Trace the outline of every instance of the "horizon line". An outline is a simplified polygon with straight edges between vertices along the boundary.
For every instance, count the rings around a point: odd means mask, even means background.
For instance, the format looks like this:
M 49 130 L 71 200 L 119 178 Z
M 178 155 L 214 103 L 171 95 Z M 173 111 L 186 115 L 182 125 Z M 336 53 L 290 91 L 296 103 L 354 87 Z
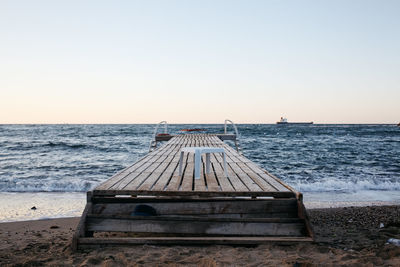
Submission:
M 110 123 L 104 122 L 106 123 L 43 123 L 39 122 L 41 123 L 0 123 L 0 125 L 146 125 L 159 124 L 157 123 L 150 123 L 152 122 L 144 123 Z M 313 122 L 315 123 L 309 125 L 398 125 L 398 123 L 397 122 L 391 123 L 373 123 L 375 122 L 367 123 L 347 123 L 343 122 L 327 123 L 317 123 Z M 234 123 L 238 125 L 243 124 L 254 124 L 273 125 L 277 125 L 276 121 L 272 123 L 266 122 L 242 122 L 238 123 Z M 192 124 L 197 124 L 201 125 L 208 124 L 224 124 L 224 122 L 222 123 L 215 123 L 211 122 L 205 123 L 192 123 L 185 122 L 181 123 L 168 123 L 168 125 Z

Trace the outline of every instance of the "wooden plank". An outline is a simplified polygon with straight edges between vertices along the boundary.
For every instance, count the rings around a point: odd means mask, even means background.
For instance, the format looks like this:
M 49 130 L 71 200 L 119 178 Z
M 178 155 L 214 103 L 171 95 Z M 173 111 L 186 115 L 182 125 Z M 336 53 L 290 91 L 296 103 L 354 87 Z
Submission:
M 308 242 L 312 242 L 314 239 L 307 237 L 288 237 L 284 236 L 266 237 L 249 237 L 245 236 L 235 237 L 198 237 L 194 236 L 184 237 L 172 237 L 167 236 L 163 237 L 128 237 L 96 238 L 79 238 L 79 248 L 106 246 L 121 246 L 145 244 L 150 245 L 226 245 L 256 245 L 274 242 L 275 243 L 287 243 Z
M 161 157 L 154 162 L 156 163 L 171 162 L 174 156 L 174 151 L 171 151 L 169 154 L 165 155 L 162 157 Z
M 213 174 L 221 187 L 222 191 L 230 192 L 231 191 L 235 191 L 235 189 L 232 184 L 229 176 L 227 178 L 225 175 L 223 168 L 219 162 L 215 161 L 211 161 L 211 164 L 213 168 L 214 172 Z M 215 155 L 211 155 L 211 158 L 215 158 Z
M 156 136 L 155 139 L 157 142 L 162 141 L 168 141 L 174 137 L 174 135 L 171 135 L 167 136 Z
M 297 200 L 294 198 L 290 199 L 284 199 L 254 200 L 250 199 L 246 200 L 238 200 L 234 201 L 230 200 L 218 201 L 188 201 L 172 202 L 167 200 L 156 202 L 149 202 L 142 199 L 141 202 L 131 203 L 97 203 L 93 205 L 92 214 L 130 215 L 138 205 L 146 205 L 151 207 L 156 211 L 157 215 L 163 216 L 164 215 L 204 215 L 221 214 L 225 215 L 230 214 L 261 214 L 268 217 L 276 213 L 280 214 L 283 213 L 292 214 L 292 217 L 297 216 Z
M 136 179 L 142 179 L 139 177 L 143 177 L 143 176 L 147 177 L 149 173 L 150 172 L 143 174 L 145 170 L 149 168 L 152 169 L 156 168 L 156 167 L 153 162 L 147 162 L 141 166 L 133 172 L 128 175 L 122 180 L 117 184 L 108 190 L 114 189 L 115 190 L 123 190 L 129 184 Z
M 313 239 L 315 238 L 313 228 L 311 224 L 306 210 L 302 200 L 303 200 L 302 194 L 298 192 L 297 197 L 297 202 L 298 206 L 297 211 L 298 209 L 298 215 L 297 217 L 303 220 L 304 220 L 307 233 L 307 236 L 311 237 Z
M 206 174 L 206 181 L 208 188 L 209 191 L 235 191 L 230 181 L 229 182 L 229 177 L 225 177 L 224 175 L 220 175 L 219 180 L 217 177 L 216 173 L 223 173 L 223 170 L 221 166 L 218 162 L 214 153 L 213 152 L 210 156 L 210 158 L 211 166 L 213 170 L 210 174 Z M 213 147 L 215 146 L 211 143 L 210 138 L 205 139 L 205 145 L 208 146 Z
M 117 184 L 111 188 L 109 189 L 117 189 L 121 190 L 126 188 L 127 187 L 132 189 L 140 185 L 150 174 L 152 172 L 161 164 L 157 162 L 160 158 L 166 158 L 168 154 L 169 148 L 164 150 L 163 149 L 162 153 L 154 157 L 136 169 L 131 173 L 128 175 Z M 130 187 L 129 184 L 133 184 Z
M 161 175 L 166 171 L 172 159 L 170 155 L 174 152 L 176 145 L 174 144 L 167 149 L 160 157 L 160 158 L 153 163 L 154 166 L 147 168 L 140 176 L 140 177 L 134 180 L 123 189 L 129 190 L 133 190 L 139 188 L 139 190 L 149 190 L 152 186 L 156 180 L 158 180 Z
M 182 142 L 178 149 L 176 154 L 172 162 L 176 162 L 176 167 L 170 179 L 166 184 L 164 188 L 165 190 L 170 191 L 178 191 L 182 181 L 183 176 L 179 176 L 179 166 L 180 152 L 181 148 L 186 147 L 191 145 L 191 140 L 188 138 L 182 138 Z M 183 166 L 182 170 L 184 171 L 184 167 L 185 167 L 187 162 L 188 162 L 189 153 L 184 153 L 183 162 L 182 161 Z
M 139 196 L 123 195 L 93 195 L 92 202 L 97 204 L 106 203 L 141 203 L 145 202 L 152 203 L 166 202 L 164 203 L 189 202 L 212 202 L 227 201 L 231 202 L 244 201 L 257 201 L 268 200 L 275 201 L 288 200 L 292 200 L 296 199 L 296 195 L 292 194 L 291 193 L 291 197 L 285 198 L 274 198 L 270 196 L 266 197 L 258 196 L 258 198 L 254 198 L 251 196 L 246 195 L 224 196 L 232 192 L 225 192 L 220 196 L 218 196 L 218 192 L 200 192 L 200 194 L 196 194 L 194 199 L 190 193 L 186 191 L 187 197 L 183 196 L 173 197 L 167 196 L 171 192 L 164 191 L 167 195 L 159 197 L 156 196 L 152 197 L 144 195 L 144 197 Z M 243 194 L 247 192 L 233 192 L 235 194 Z M 214 194 L 218 197 L 209 197 L 210 194 Z M 263 194 L 266 194 L 266 192 L 259 192 Z M 139 192 L 145 192 L 143 191 L 136 191 Z M 151 190 L 146 192 L 152 192 Z
M 177 162 L 171 161 L 171 162 L 167 169 L 161 175 L 152 188 L 148 188 L 146 189 L 146 187 L 141 188 L 141 190 L 146 190 L 161 191 L 165 189 L 168 183 L 172 177 L 174 172 L 177 170 L 179 163 Z
M 238 152 L 228 145 L 226 144 L 224 144 L 224 149 L 225 147 L 226 152 L 230 157 L 232 160 L 232 161 L 237 163 L 240 162 L 248 163 L 251 162 L 250 160 L 243 156 L 239 154 L 238 153 Z
M 219 134 L 215 135 L 222 141 L 227 140 L 232 140 L 232 141 L 236 140 L 236 135 L 234 134 Z
M 285 183 L 274 175 L 263 169 L 262 169 L 264 174 L 266 174 L 281 185 L 285 187 L 286 189 L 295 193 L 297 194 L 300 192 L 298 192 L 293 188 L 287 184 Z
M 149 153 L 148 155 L 141 159 L 137 162 L 124 170 L 122 172 L 118 173 L 115 175 L 110 179 L 96 188 L 100 190 L 103 190 L 113 188 L 118 188 L 119 184 L 124 184 L 125 186 L 124 180 L 130 178 L 126 178 L 131 175 L 134 176 L 134 172 L 137 171 L 137 170 L 150 162 L 152 162 L 159 158 L 159 155 L 155 153 Z M 160 151 L 164 152 L 167 148 L 166 146 L 159 150 Z
M 188 153 L 187 161 L 186 161 L 183 175 L 180 187 L 179 188 L 180 191 L 192 191 L 194 186 L 194 153 Z M 189 134 L 190 140 L 190 144 L 187 146 L 198 146 L 198 144 L 197 135 Z
M 223 190 L 218 183 L 218 182 L 215 175 L 214 171 L 212 171 L 208 174 L 205 174 L 204 177 L 206 184 L 208 192 L 209 191 L 219 191 Z M 213 168 L 212 164 L 211 167 L 212 168 Z
M 111 220 L 134 221 L 152 221 L 157 222 L 174 221 L 178 222 L 191 223 L 194 221 L 210 223 L 280 223 L 285 224 L 302 223 L 304 220 L 297 218 L 212 218 L 196 216 L 183 216 L 179 215 L 173 216 L 145 216 L 123 215 L 94 214 L 88 214 L 86 219 Z
M 289 188 L 288 188 L 276 180 L 267 173 L 265 172 L 259 172 L 258 175 L 266 181 L 273 186 L 279 191 L 283 191 L 283 192 L 287 191 L 291 191 L 295 193 L 296 191 L 289 190 Z
M 262 187 L 258 186 L 258 185 L 255 181 L 250 178 L 248 174 L 243 171 L 235 162 L 230 162 L 232 163 L 228 163 L 228 165 L 232 170 L 246 186 L 250 191 L 261 191 L 263 190 Z
M 158 180 L 159 180 L 162 175 L 172 175 L 172 171 L 173 171 L 170 161 L 166 161 L 162 163 L 161 163 L 157 169 L 138 187 L 138 190 L 150 190 L 157 181 Z
M 276 190 L 273 186 L 268 183 L 252 170 L 243 162 L 240 162 L 236 165 L 239 166 L 256 184 L 265 191 L 276 191 Z
M 197 191 L 207 191 L 206 184 L 205 178 L 206 180 L 205 173 L 205 161 L 206 163 L 205 155 L 202 155 L 201 159 L 201 163 L 200 178 L 198 179 L 193 179 L 194 185 L 194 190 Z
M 133 172 L 136 168 L 142 165 L 147 161 L 154 155 L 147 155 L 136 162 L 130 166 L 117 173 L 114 175 L 108 180 L 96 187 L 96 189 L 103 190 L 113 187 L 114 185 L 118 183 L 128 175 Z
M 76 251 L 78 247 L 78 241 L 80 237 L 84 237 L 87 229 L 86 228 L 86 218 L 89 213 L 92 213 L 92 203 L 90 202 L 89 201 L 86 205 L 79 222 L 72 239 L 71 247 L 73 251 Z
M 158 233 L 181 234 L 224 235 L 224 236 L 237 235 L 264 236 L 303 236 L 304 224 L 301 220 L 297 219 L 266 218 L 260 219 L 242 219 L 238 220 L 229 218 L 208 218 L 198 217 L 192 218 L 178 217 L 145 216 L 141 217 L 115 216 L 111 218 L 99 215 L 87 216 L 87 226 L 89 231 L 102 232 L 102 231 L 113 232 Z
M 170 191 L 178 191 L 182 180 L 182 176 L 179 175 L 179 162 L 176 162 L 177 166 L 172 174 L 172 175 L 169 182 L 167 184 L 165 190 Z M 189 155 L 188 153 L 184 153 L 183 163 L 182 163 L 184 167 L 186 165 L 187 159 Z M 184 169 L 183 170 L 184 172 Z
M 146 190 L 150 189 L 153 184 L 161 175 L 166 169 L 168 167 L 169 163 L 170 162 L 163 162 L 161 163 L 156 163 L 154 164 L 159 164 L 152 172 L 148 173 L 146 172 L 141 174 L 142 179 L 136 179 L 125 187 L 124 189 L 129 190 L 133 190 L 137 189 L 140 190 L 144 189 Z
M 205 192 L 199 191 L 177 191 L 169 190 L 163 191 L 159 191 L 131 190 L 93 190 L 93 194 L 97 196 L 104 196 L 127 195 L 131 195 L 150 196 L 179 198 L 182 197 L 237 197 L 265 197 L 286 198 L 290 198 L 295 197 L 295 193 L 289 191 L 283 192 L 277 191 L 273 192 L 259 191 L 260 192 L 252 191 L 225 191 L 213 192 L 209 191 Z
M 257 182 L 254 178 L 253 180 L 262 188 L 265 188 L 266 191 L 270 186 L 276 190 L 283 191 L 288 191 L 288 188 L 284 186 L 280 183 L 271 177 L 268 177 L 268 175 L 265 175 L 265 171 L 249 160 L 243 156 L 240 156 L 234 149 L 229 146 L 225 144 L 224 145 L 224 149 L 226 150 L 227 156 L 231 159 L 228 161 L 230 161 L 238 163 L 245 163 L 246 165 L 252 172 L 249 173 L 245 172 L 248 176 L 255 178 L 252 173 L 257 173 L 267 184 L 263 183 L 260 178 Z M 248 185 L 247 182 L 246 185 Z
M 223 168 L 223 160 L 222 156 L 218 153 L 213 153 L 213 159 L 215 159 L 219 164 L 212 165 L 216 168 L 216 176 L 219 181 L 224 180 L 222 179 L 229 179 L 230 182 L 235 191 L 249 191 L 249 190 L 239 177 L 236 174 L 231 167 L 228 162 L 228 157 L 227 160 L 227 166 L 228 178 L 225 175 Z
M 194 172 L 194 153 L 188 153 L 188 157 L 186 162 L 185 167 L 183 174 L 181 185 L 179 190 L 184 191 L 192 191 L 193 186 Z
M 228 176 L 232 184 L 232 185 L 236 191 L 251 191 L 235 172 L 229 164 L 228 162 L 227 164 L 227 168 Z M 221 175 L 224 177 L 225 177 L 224 173 L 218 173 L 218 179 Z M 220 162 L 220 163 L 223 167 L 222 162 Z
M 228 172 L 228 177 L 225 176 L 223 168 L 223 160 L 219 153 L 218 154 L 214 153 L 212 153 L 210 159 L 211 162 L 214 169 L 215 178 L 216 178 L 220 185 L 222 190 L 225 191 L 236 191 L 241 190 L 248 191 L 248 190 L 244 185 L 240 185 L 240 182 L 237 181 L 237 177 L 234 175 L 229 175 L 229 173 Z M 208 141 L 208 145 L 212 147 L 219 147 L 215 144 L 216 143 L 209 140 Z M 234 186 L 234 182 L 236 186 L 235 188 Z
M 265 175 L 265 171 L 249 160 L 242 156 L 239 156 L 231 147 L 227 146 L 226 145 L 227 152 L 228 150 L 228 155 L 232 160 L 233 161 L 239 163 L 245 163 L 247 167 L 252 171 L 250 172 L 256 173 L 265 181 L 276 190 L 283 191 L 288 191 L 288 188 L 287 188 L 281 184 L 271 177 L 268 177 L 268 175 Z M 232 157 L 236 157 L 233 160 Z M 266 184 L 263 185 L 268 187 Z M 248 174 L 250 173 L 245 172 Z M 263 187 L 262 184 L 261 187 Z
M 283 212 L 279 213 L 272 213 L 268 214 L 258 213 L 241 213 L 221 214 L 203 214 L 195 215 L 196 217 L 215 218 L 236 219 L 254 219 L 275 218 L 298 218 L 292 213 L 288 213 Z M 167 216 L 177 216 L 175 215 L 164 215 Z M 183 216 L 187 216 L 185 215 L 180 215 Z

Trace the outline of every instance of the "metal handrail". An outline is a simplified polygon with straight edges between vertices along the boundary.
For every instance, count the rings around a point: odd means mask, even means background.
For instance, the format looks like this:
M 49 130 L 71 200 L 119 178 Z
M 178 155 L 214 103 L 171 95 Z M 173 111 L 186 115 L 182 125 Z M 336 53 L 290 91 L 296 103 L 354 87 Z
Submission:
M 168 125 L 167 121 L 162 121 L 156 125 L 153 135 L 152 140 L 150 142 L 149 148 L 149 152 L 151 152 L 157 145 L 156 137 L 158 129 L 161 124 L 164 124 L 164 132 L 165 134 L 168 133 Z
M 234 129 L 235 133 L 235 144 L 237 152 L 241 155 L 242 155 L 242 151 L 241 150 L 239 138 L 240 136 L 237 128 L 233 121 L 226 119 L 224 123 L 224 134 L 227 134 L 227 122 L 231 123 Z
M 159 122 L 155 128 L 153 136 L 153 139 L 155 139 L 157 132 L 158 128 L 161 124 L 165 124 L 164 126 L 164 130 L 165 132 L 163 133 L 168 133 L 168 125 L 167 121 L 161 121 L 160 124 Z
M 239 133 L 236 126 L 233 121 L 232 121 L 228 119 L 226 119 L 224 125 L 224 134 L 228 133 L 227 132 L 227 122 L 230 122 L 232 125 L 235 131 L 236 137 L 237 138 L 239 138 Z

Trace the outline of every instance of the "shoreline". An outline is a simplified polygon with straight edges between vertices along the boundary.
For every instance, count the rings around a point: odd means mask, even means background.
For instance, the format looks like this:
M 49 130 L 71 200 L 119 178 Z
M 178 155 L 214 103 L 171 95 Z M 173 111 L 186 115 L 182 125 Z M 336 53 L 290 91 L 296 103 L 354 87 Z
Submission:
M 86 203 L 86 193 L 75 192 L 0 192 L 0 223 L 5 222 L 25 221 L 42 219 L 63 218 L 77 217 L 81 215 Z M 400 205 L 400 196 L 399 191 L 362 191 L 351 193 L 325 192 L 305 192 L 303 195 L 303 201 L 307 210 L 314 209 L 348 207 L 381 206 L 392 205 Z
M 400 266 L 400 247 L 386 243 L 389 238 L 395 238 L 400 239 L 400 205 L 389 206 L 348 207 L 317 209 L 307 209 L 315 234 L 315 243 L 285 244 L 266 244 L 248 247 L 240 246 L 158 246 L 140 245 L 128 247 L 107 247 L 81 251 L 73 253 L 69 245 L 80 217 L 0 223 L 0 265 L 5 266 L 57 265 L 64 266 L 74 265 L 79 266 L 136 266 L 153 265 L 188 266 L 270 265 L 293 266 L 330 264 L 334 265 L 343 264 L 354 265 L 354 264 Z
M 322 210 L 340 209 L 355 208 L 364 208 L 381 207 L 385 207 L 400 206 L 400 204 L 396 202 L 339 202 L 333 203 L 329 202 L 323 203 L 325 202 L 309 202 L 305 203 L 306 209 L 307 211 Z M 68 219 L 79 219 L 81 216 L 65 216 L 55 215 L 52 217 L 45 217 L 37 218 L 22 220 L 16 220 L 4 221 L 0 220 L 0 225 L 4 224 L 13 223 L 25 223 L 41 221 L 50 221 L 55 220 L 53 221 Z M 309 206 L 307 208 L 306 204 Z

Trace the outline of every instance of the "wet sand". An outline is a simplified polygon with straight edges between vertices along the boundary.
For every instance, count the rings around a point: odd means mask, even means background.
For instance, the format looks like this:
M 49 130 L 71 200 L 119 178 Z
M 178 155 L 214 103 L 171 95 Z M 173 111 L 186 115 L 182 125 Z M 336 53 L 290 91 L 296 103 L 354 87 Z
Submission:
M 372 206 L 323 209 L 314 209 L 308 211 L 316 237 L 316 242 L 286 245 L 268 244 L 250 247 L 236 246 L 152 246 L 146 245 L 126 247 L 109 247 L 72 252 L 70 248 L 71 237 L 80 218 L 73 218 L 4 223 L 0 223 L 0 266 L 174 266 L 311 266 L 315 265 L 382 266 L 400 266 L 400 247 L 386 243 L 389 238 L 400 238 L 400 206 Z

